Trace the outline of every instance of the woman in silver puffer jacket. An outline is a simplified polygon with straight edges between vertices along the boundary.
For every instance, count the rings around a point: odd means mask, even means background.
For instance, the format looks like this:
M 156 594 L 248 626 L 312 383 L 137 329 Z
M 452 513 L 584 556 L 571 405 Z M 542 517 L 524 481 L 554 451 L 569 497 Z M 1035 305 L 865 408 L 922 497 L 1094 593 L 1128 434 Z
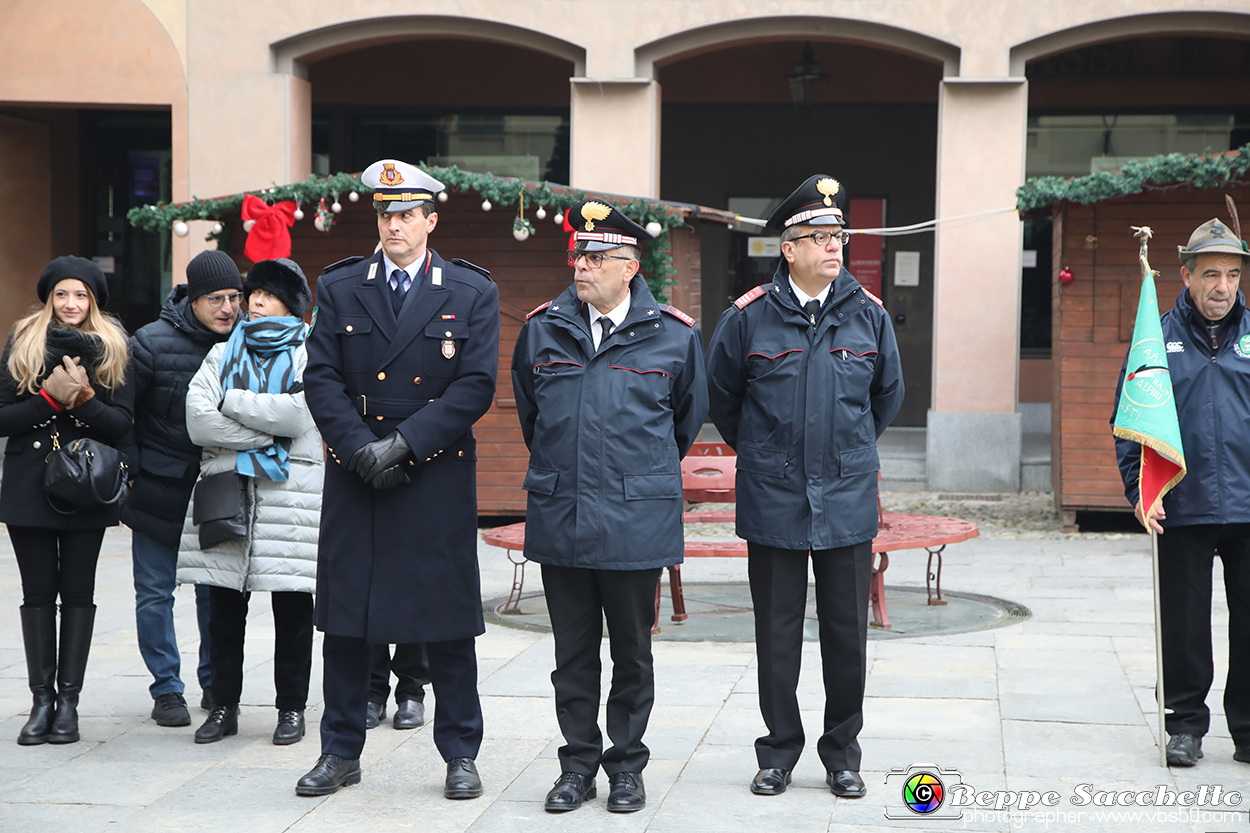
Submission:
M 182 534 L 178 567 L 178 582 L 211 586 L 211 619 L 212 711 L 195 735 L 196 743 L 210 743 L 236 733 L 242 685 L 243 647 L 248 601 L 253 591 L 271 591 L 275 629 L 274 670 L 278 723 L 273 736 L 274 744 L 294 744 L 304 737 L 304 714 L 310 678 L 317 549 L 324 457 L 322 440 L 305 403 L 302 380 L 307 358 L 303 315 L 312 297 L 303 273 L 293 261 L 281 259 L 256 263 L 242 285 L 248 310 L 228 342 L 212 347 L 189 387 L 186 402 L 187 428 L 192 441 L 203 447 L 200 478 Z M 225 473 L 236 475 L 226 481 L 241 489 L 244 536 L 203 547 L 195 509 L 206 478 Z

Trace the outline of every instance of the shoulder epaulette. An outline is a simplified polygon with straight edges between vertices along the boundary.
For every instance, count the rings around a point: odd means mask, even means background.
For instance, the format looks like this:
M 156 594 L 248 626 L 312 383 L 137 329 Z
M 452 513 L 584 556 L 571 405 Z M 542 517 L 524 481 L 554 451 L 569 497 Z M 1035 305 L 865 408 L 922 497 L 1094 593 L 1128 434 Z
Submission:
M 741 296 L 733 302 L 736 307 L 741 310 L 754 301 L 768 293 L 768 285 L 759 285 L 749 291 Z
M 548 301 L 540 305 L 526 315 L 527 320 L 535 315 L 540 312 L 548 308 L 554 301 Z
M 696 325 L 696 321 L 687 314 L 673 306 L 669 305 L 659 305 L 660 310 L 669 314 L 681 321 L 692 328 Z
M 323 275 L 343 267 L 357 263 L 365 259 L 364 257 L 358 256 L 353 256 L 328 265 L 323 271 Z
M 865 295 L 883 309 L 884 309 L 884 305 L 882 300 L 866 289 L 861 287 L 861 289 Z
M 489 270 L 462 259 L 456 258 L 451 261 L 453 264 L 470 269 L 480 274 L 485 278 L 490 279 L 490 274 Z

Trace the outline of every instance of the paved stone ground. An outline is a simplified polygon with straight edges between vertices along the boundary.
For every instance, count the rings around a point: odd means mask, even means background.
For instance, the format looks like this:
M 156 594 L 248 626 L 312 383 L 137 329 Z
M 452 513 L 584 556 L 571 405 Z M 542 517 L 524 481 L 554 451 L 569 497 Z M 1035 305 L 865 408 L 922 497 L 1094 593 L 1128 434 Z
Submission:
M 750 643 L 656 642 L 657 701 L 647 738 L 654 754 L 645 774 L 649 800 L 645 811 L 625 817 L 604 813 L 605 777 L 599 776 L 600 798 L 570 815 L 547 816 L 540 803 L 557 773 L 558 736 L 549 681 L 553 647 L 547 635 L 492 625 L 478 643 L 486 738 L 478 761 L 487 792 L 479 801 L 448 802 L 440 796 L 443 767 L 427 728 L 399 733 L 387 723 L 369 733 L 363 783 L 322 799 L 297 798 L 293 783 L 317 758 L 320 663 L 315 661 L 308 739 L 288 748 L 272 746 L 272 623 L 265 593 L 253 597 L 240 735 L 197 747 L 190 728 L 159 728 L 149 718 L 148 676 L 135 646 L 128 532 L 109 532 L 99 568 L 97 632 L 81 706 L 83 741 L 65 746 L 10 747 L 0 758 L 0 831 L 317 831 L 332 830 L 513 831 L 606 830 L 704 833 L 918 829 L 1205 831 L 1248 829 L 1246 814 L 1183 817 L 1175 808 L 1076 808 L 1068 802 L 1078 784 L 1106 791 L 1250 787 L 1250 766 L 1233 762 L 1218 689 L 1208 699 L 1215 713 L 1203 761 L 1192 770 L 1162 770 L 1157 759 L 1149 540 L 1140 534 L 1060 534 L 1057 519 L 1015 523 L 1008 512 L 979 539 L 949 548 L 944 587 L 1006 598 L 1030 607 L 1032 619 L 1003 629 L 959 635 L 871 642 L 863 769 L 870 795 L 858 801 L 836 799 L 828 792 L 814 746 L 821 706 L 818 645 L 806 644 L 801 691 L 810 742 L 787 794 L 773 798 L 753 797 L 746 787 L 756 768 L 751 742 L 764 730 L 757 709 L 754 651 Z M 887 819 L 885 813 L 906 814 L 898 783 L 884 783 L 887 771 L 923 762 L 958 770 L 978 790 L 1057 791 L 1062 799 L 1049 818 L 965 813 L 961 820 Z M 18 618 L 20 583 L 6 537 L 0 548 L 0 737 L 15 738 L 29 708 Z M 745 559 L 695 559 L 682 570 L 688 582 L 745 580 Z M 484 599 L 507 595 L 513 573 L 502 551 L 481 546 Z M 183 587 L 176 606 L 186 677 L 194 678 L 196 644 L 192 590 Z M 891 583 L 923 585 L 923 551 L 892 556 Z M 1217 687 L 1225 674 L 1227 608 L 1215 593 Z M 930 501 L 932 512 L 946 505 L 932 495 L 886 496 L 891 509 Z M 526 589 L 540 589 L 538 571 L 530 571 Z M 967 505 L 964 515 L 1005 510 Z M 192 681 L 188 699 L 198 703 L 199 691 Z

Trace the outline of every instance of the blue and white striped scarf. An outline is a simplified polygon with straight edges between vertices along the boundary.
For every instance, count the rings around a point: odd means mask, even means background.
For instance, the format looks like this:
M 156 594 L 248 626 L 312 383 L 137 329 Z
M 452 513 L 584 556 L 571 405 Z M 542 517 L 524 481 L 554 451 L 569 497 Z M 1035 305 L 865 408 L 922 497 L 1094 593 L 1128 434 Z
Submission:
M 248 390 L 257 393 L 282 394 L 294 384 L 294 365 L 295 351 L 304 340 L 306 327 L 303 321 L 292 316 L 275 316 L 240 322 L 234 330 L 226 344 L 220 365 L 220 375 L 223 393 L 231 389 Z M 286 481 L 289 477 L 289 449 L 292 438 L 275 438 L 275 444 L 262 448 L 237 452 L 236 470 L 242 475 L 273 481 Z

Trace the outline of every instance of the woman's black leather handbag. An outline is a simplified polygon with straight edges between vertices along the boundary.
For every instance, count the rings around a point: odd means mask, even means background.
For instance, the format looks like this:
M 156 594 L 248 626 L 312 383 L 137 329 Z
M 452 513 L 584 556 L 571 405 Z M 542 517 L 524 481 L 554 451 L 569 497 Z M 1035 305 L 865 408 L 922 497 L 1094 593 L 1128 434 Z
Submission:
M 80 510 L 118 504 L 124 501 L 128 490 L 128 471 L 125 455 L 110 446 L 88 438 L 78 438 L 65 447 L 60 446 L 58 432 L 52 435 L 54 450 L 48 455 L 44 478 L 44 485 L 53 509 L 63 514 L 71 514 Z M 58 502 L 71 505 L 68 509 L 58 506 Z
M 228 541 L 246 539 L 248 531 L 246 479 L 235 471 L 227 471 L 202 478 L 194 487 L 192 513 L 192 521 L 198 528 L 200 548 L 204 550 Z

